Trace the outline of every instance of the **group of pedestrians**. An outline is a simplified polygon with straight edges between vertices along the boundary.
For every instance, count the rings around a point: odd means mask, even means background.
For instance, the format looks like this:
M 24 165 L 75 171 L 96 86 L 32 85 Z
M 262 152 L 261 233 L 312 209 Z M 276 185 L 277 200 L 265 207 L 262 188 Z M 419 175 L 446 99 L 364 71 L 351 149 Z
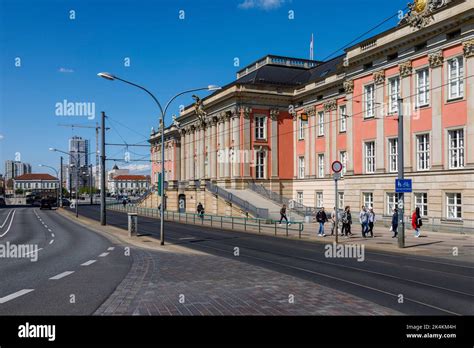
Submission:
M 318 237 L 325 237 L 325 225 L 329 220 L 331 223 L 331 236 L 339 233 L 339 221 L 342 223 L 341 236 L 348 237 L 353 235 L 351 230 L 352 222 L 352 216 L 350 206 L 346 206 L 343 213 L 337 217 L 338 222 L 336 225 L 336 215 L 337 214 L 335 207 L 330 216 L 330 220 L 323 206 L 316 214 L 316 221 L 319 225 L 318 232 Z M 359 222 L 361 226 L 361 233 L 363 238 L 374 238 L 374 228 L 377 220 L 375 212 L 372 206 L 362 206 L 359 215 Z M 414 231 L 414 237 L 419 238 L 422 224 L 422 219 L 419 207 L 417 207 L 412 215 L 411 224 Z M 392 238 L 396 238 L 398 235 L 398 227 L 399 221 L 398 208 L 395 208 L 393 212 L 390 231 L 393 232 Z

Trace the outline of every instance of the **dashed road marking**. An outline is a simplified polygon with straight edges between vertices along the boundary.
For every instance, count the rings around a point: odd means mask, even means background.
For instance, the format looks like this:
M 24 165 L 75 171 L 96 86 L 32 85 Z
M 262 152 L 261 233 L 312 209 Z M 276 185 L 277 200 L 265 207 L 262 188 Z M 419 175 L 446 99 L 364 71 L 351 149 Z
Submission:
M 61 273 L 53 277 L 49 278 L 51 280 L 58 280 L 67 276 L 74 273 L 74 271 L 67 271 L 62 273 Z
M 104 257 L 110 254 L 107 252 L 105 252 L 101 254 L 100 253 L 99 257 Z
M 21 290 L 11 294 L 4 297 L 0 298 L 0 304 L 6 303 L 7 302 L 16 298 L 24 295 L 30 292 L 34 291 L 34 289 L 24 289 L 22 290 Z
M 50 246 L 54 241 L 54 239 L 53 239 L 49 242 Z
M 82 266 L 88 266 L 96 262 L 96 260 L 90 260 L 86 262 L 82 264 L 80 265 Z
M 112 251 L 116 248 L 113 247 L 110 247 L 106 250 L 111 251 Z
M 51 235 L 54 239 L 55 235 L 54 232 L 53 234 L 52 232 Z

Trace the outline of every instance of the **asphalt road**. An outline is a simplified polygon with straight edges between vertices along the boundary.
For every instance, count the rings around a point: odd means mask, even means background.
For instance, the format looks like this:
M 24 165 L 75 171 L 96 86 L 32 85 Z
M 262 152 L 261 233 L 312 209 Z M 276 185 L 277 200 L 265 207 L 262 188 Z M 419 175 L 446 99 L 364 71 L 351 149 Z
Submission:
M 354 295 L 409 315 L 474 315 L 474 263 L 418 256 L 411 256 L 379 251 L 375 252 L 365 250 L 365 260 L 361 262 L 351 258 L 325 258 L 325 244 L 304 241 L 283 239 L 232 231 L 226 231 L 197 226 L 166 222 L 166 239 L 168 243 L 178 244 L 212 254 L 235 259 L 312 281 L 316 283 Z M 147 234 L 151 237 L 159 238 L 159 220 L 139 216 L 139 234 Z M 127 218 L 125 214 L 108 210 L 107 215 L 107 224 L 122 228 L 127 227 Z M 79 214 L 99 220 L 99 206 L 82 206 Z M 239 256 L 234 256 L 235 247 L 239 247 Z M 329 290 L 326 296 L 332 296 Z
M 91 315 L 108 298 L 128 272 L 132 262 L 131 257 L 125 255 L 123 247 L 115 245 L 105 237 L 76 224 L 54 211 L 28 207 L 11 207 L 0 209 L 0 245 L 9 246 L 10 254 L 0 257 L 0 315 Z M 31 253 L 23 253 L 21 258 L 11 256 L 12 247 L 27 245 L 38 249 L 36 261 L 34 249 L 30 249 Z

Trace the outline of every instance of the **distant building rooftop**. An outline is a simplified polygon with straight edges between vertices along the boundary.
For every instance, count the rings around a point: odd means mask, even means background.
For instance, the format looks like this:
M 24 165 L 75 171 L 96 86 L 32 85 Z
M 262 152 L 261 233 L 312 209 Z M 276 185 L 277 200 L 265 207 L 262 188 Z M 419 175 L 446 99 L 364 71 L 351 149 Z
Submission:
M 13 179 L 16 181 L 26 181 L 45 180 L 57 180 L 59 179 L 49 174 L 33 173 L 29 173 L 31 174 L 24 174 Z

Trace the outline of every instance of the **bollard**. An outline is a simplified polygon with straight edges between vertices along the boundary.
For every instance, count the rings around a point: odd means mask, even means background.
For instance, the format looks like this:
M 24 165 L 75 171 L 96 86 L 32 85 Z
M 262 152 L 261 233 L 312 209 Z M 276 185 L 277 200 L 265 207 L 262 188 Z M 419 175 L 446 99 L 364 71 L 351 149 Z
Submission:
M 129 237 L 137 236 L 138 232 L 138 215 L 135 213 L 128 213 L 128 229 Z

